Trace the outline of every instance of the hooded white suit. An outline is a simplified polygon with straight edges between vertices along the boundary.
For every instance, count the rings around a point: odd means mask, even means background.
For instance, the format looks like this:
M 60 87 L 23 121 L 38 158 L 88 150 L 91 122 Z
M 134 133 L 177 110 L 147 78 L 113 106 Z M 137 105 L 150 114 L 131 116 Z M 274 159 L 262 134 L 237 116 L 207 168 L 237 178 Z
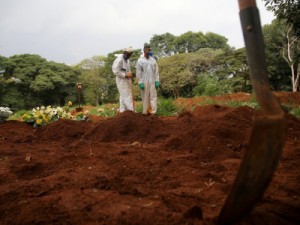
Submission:
M 115 75 L 116 75 L 116 83 L 120 96 L 119 101 L 120 105 L 120 109 L 119 109 L 121 113 L 127 110 L 129 110 L 133 111 L 133 104 L 132 93 L 131 88 L 132 82 L 131 78 L 125 78 L 126 72 L 130 72 L 130 63 L 129 59 L 125 60 L 122 54 L 118 55 L 114 62 L 112 66 L 112 70 Z
M 141 90 L 141 94 L 143 105 L 143 114 L 149 114 L 147 113 L 155 114 L 157 110 L 157 91 L 155 87 L 155 81 L 159 81 L 159 75 L 158 66 L 156 61 L 153 57 L 149 57 L 148 59 L 142 55 L 138 60 L 136 66 L 136 76 L 139 84 L 144 83 L 144 90 Z

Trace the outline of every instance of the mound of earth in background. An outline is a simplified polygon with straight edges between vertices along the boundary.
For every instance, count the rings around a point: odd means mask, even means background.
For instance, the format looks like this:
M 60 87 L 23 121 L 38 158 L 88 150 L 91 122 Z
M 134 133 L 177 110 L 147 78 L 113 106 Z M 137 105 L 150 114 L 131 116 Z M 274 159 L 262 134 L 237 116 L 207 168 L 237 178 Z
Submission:
M 7 121 L 0 125 L 0 224 L 96 224 L 214 224 L 233 182 L 248 141 L 253 119 L 260 112 L 248 107 L 233 108 L 217 105 L 195 106 L 195 111 L 185 111 L 178 116 L 170 117 L 144 116 L 138 113 L 126 112 L 109 119 L 100 119 L 93 122 L 60 120 L 40 128 L 35 128 L 25 123 L 17 121 Z M 271 183 L 261 202 L 257 205 L 251 214 L 238 224 L 281 224 L 300 224 L 300 192 L 300 120 L 287 113 L 288 125 L 286 143 L 278 166 Z M 299 93 L 276 93 L 280 103 L 299 104 L 300 97 Z M 247 94 L 240 93 L 231 95 L 214 97 L 226 100 L 231 99 L 248 101 Z M 195 99 L 179 100 L 187 107 L 200 102 Z

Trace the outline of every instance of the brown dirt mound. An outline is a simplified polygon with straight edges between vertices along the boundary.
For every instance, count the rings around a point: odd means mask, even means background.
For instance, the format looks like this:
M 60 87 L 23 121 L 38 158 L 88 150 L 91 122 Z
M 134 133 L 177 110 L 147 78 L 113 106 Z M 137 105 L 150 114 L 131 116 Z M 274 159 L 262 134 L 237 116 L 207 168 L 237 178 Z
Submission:
M 131 111 L 127 111 L 123 113 L 116 116 L 115 118 L 103 121 L 98 122 L 95 128 L 91 131 L 84 137 L 88 140 L 104 142 L 124 141 L 130 143 L 137 141 L 145 143 L 151 143 L 160 141 L 163 137 L 164 129 L 163 123 L 156 115 L 147 116 L 140 114 L 135 113 Z
M 254 112 L 253 108 L 245 107 L 232 108 L 216 105 L 209 105 L 207 106 L 196 107 L 192 114 L 188 113 L 179 116 L 177 120 L 177 132 L 172 134 L 166 143 L 166 147 L 169 146 L 174 149 L 187 149 L 191 151 L 194 150 L 203 161 L 210 161 L 218 159 L 225 158 L 230 154 L 234 157 L 236 151 L 241 151 L 244 142 L 240 140 L 247 140 L 247 135 L 252 123 L 252 116 Z
M 94 125 L 91 123 L 85 121 L 81 121 L 67 120 L 61 119 L 45 126 L 41 127 L 37 129 L 35 133 L 37 137 L 44 141 L 53 141 L 57 140 L 66 141 L 80 139 L 80 137 L 91 129 Z
M 195 107 L 193 112 L 186 111 L 176 117 L 145 116 L 131 112 L 126 112 L 113 118 L 93 122 L 61 120 L 43 127 L 35 128 L 19 121 L 8 121 L 0 124 L 0 225 L 59 224 L 96 224 L 145 224 L 168 224 L 172 225 L 187 224 L 203 225 L 214 224 L 235 177 L 251 130 L 253 118 L 258 112 L 248 107 L 229 108 L 217 105 Z M 299 211 L 300 207 L 300 120 L 291 115 L 287 115 L 288 121 L 287 138 L 281 159 L 273 179 L 262 200 L 257 205 L 251 214 L 238 224 L 244 225 L 253 224 L 295 225 L 300 223 Z
M 300 104 L 300 92 L 273 92 L 275 96 L 281 104 L 289 104 L 295 106 L 299 106 Z

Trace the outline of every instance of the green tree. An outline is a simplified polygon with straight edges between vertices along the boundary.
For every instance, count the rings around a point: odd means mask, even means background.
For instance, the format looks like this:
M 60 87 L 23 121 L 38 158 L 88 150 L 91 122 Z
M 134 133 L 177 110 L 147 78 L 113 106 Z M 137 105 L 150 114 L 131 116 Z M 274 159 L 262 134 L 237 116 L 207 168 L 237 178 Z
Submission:
M 150 44 L 152 48 L 152 49 L 155 53 L 155 55 L 158 59 L 159 58 L 170 56 L 176 53 L 175 44 L 175 42 L 176 36 L 173 35 L 169 33 L 165 33 L 165 34 L 158 35 L 154 35 L 150 40 Z
M 276 89 L 274 90 L 297 91 L 299 84 L 299 74 L 300 70 L 298 68 L 298 74 L 296 75 L 297 66 L 297 62 L 299 62 L 299 45 L 300 43 L 297 37 L 292 34 L 291 28 L 286 26 L 282 21 L 278 20 L 274 20 L 271 24 L 263 26 L 263 31 L 266 48 L 266 51 L 268 70 L 271 85 Z
M 264 25 L 262 28 L 264 37 L 267 66 L 268 73 L 271 87 L 275 90 L 291 91 L 290 69 L 288 65 L 284 59 L 282 51 L 284 39 L 284 34 L 283 30 L 285 29 L 285 25 L 279 21 L 275 20 L 270 24 Z
M 218 34 L 210 32 L 209 32 L 205 34 L 205 37 L 207 41 L 207 48 L 216 49 L 225 49 L 229 48 L 229 45 L 227 44 L 228 40 L 227 38 Z
M 184 53 L 178 54 L 158 60 L 159 72 L 160 70 L 161 90 L 162 94 L 167 97 L 172 96 L 173 98 L 184 97 L 193 97 L 194 93 L 193 89 L 197 86 L 197 77 L 204 73 L 208 73 L 212 74 L 214 71 L 214 58 L 223 51 L 221 50 L 206 49 L 204 48 L 192 53 Z
M 299 37 L 300 35 L 300 12 L 299 14 L 300 8 L 300 4 L 299 0 L 264 0 L 268 10 L 273 11 L 277 19 L 282 20 L 286 23 L 286 24 L 291 26 L 295 35 Z
M 192 72 L 189 67 L 190 62 L 188 53 L 184 53 L 182 54 L 178 54 L 165 58 L 159 60 L 158 63 L 160 74 L 161 87 L 161 91 L 165 94 L 170 95 L 175 98 L 180 97 L 182 92 L 185 87 L 192 85 L 192 87 L 195 83 L 195 76 Z
M 31 108 L 40 105 L 63 105 L 70 96 L 74 95 L 74 88 L 78 75 L 78 71 L 75 70 L 67 65 L 53 62 L 49 62 L 37 55 L 25 54 L 20 55 L 16 55 L 7 59 L 7 66 L 4 73 L 2 84 L 2 86 L 4 82 L 3 91 L 5 94 L 0 95 L 1 102 L 5 102 L 11 108 Z
M 195 32 L 189 31 L 179 36 L 175 39 L 175 48 L 178 53 L 187 53 L 194 52 L 201 48 L 206 48 L 208 45 L 207 40 L 205 36 L 202 32 Z
M 206 73 L 204 73 L 200 76 L 198 76 L 197 81 L 197 85 L 193 90 L 195 95 L 198 96 L 214 96 L 223 94 L 222 89 L 222 87 L 218 81 L 216 77 L 215 78 L 212 74 Z
M 217 69 L 215 75 L 217 79 L 222 85 L 225 89 L 225 86 L 228 91 L 224 90 L 224 93 L 233 92 L 250 92 L 251 88 L 249 72 L 249 68 L 246 59 L 246 53 L 244 47 L 239 49 L 228 49 L 221 54 L 216 58 Z
M 94 57 L 82 60 L 76 67 L 81 70 L 81 75 L 79 79 L 83 86 L 83 94 L 85 102 L 89 104 L 95 105 L 99 105 L 99 103 L 104 99 L 106 92 L 105 94 L 105 89 L 107 84 L 107 80 L 104 71 L 104 69 L 106 58 L 105 56 L 94 56 Z

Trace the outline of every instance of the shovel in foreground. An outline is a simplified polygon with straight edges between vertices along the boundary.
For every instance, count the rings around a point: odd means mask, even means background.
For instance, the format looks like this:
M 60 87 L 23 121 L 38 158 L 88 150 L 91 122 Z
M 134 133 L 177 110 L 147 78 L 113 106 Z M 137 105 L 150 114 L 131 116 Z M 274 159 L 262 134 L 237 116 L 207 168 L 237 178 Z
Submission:
M 259 14 L 255 0 L 238 0 L 240 12 L 240 19 L 242 27 L 248 62 L 250 69 L 250 75 L 253 88 L 258 102 L 261 108 L 261 115 L 254 118 L 253 126 L 248 147 L 243 158 L 238 172 L 232 187 L 217 220 L 217 225 L 231 224 L 240 220 L 250 214 L 255 205 L 260 201 L 271 180 L 281 155 L 282 150 L 284 146 L 286 129 L 286 120 L 284 112 L 270 90 L 267 72 L 266 62 L 264 50 L 264 45 Z

